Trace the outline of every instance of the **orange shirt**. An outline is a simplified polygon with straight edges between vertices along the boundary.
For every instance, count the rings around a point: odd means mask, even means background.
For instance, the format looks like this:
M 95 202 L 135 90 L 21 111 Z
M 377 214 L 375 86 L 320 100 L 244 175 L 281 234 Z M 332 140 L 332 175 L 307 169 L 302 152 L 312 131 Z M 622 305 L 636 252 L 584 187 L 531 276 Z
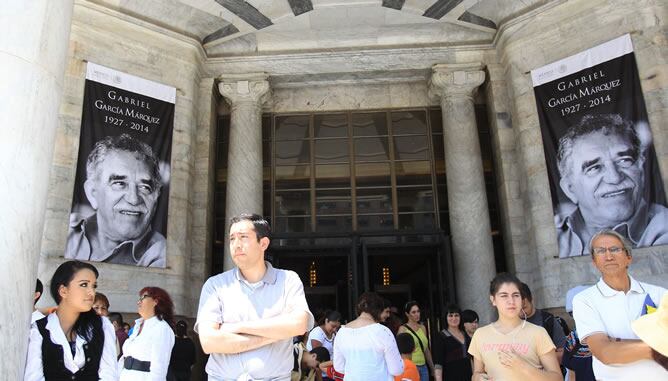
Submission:
M 399 376 L 395 376 L 394 379 L 396 381 L 419 381 L 420 379 L 417 367 L 410 359 L 403 358 L 404 366 L 404 372 Z

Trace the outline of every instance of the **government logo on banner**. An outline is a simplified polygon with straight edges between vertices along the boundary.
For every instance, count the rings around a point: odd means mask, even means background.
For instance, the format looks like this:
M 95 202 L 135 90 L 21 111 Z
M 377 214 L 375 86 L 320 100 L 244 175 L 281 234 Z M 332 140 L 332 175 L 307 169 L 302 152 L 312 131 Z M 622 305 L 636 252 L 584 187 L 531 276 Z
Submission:
M 93 63 L 87 63 L 82 120 L 74 193 L 64 258 L 148 267 L 166 267 L 166 239 L 168 208 L 171 152 L 176 92 L 175 88 L 124 73 Z
M 663 184 L 657 161 L 630 36 L 627 34 L 577 54 L 531 71 L 547 165 L 560 258 L 565 258 L 590 254 L 589 242 L 593 234 L 603 229 L 613 229 L 628 238 L 634 248 L 668 244 L 668 212 Z

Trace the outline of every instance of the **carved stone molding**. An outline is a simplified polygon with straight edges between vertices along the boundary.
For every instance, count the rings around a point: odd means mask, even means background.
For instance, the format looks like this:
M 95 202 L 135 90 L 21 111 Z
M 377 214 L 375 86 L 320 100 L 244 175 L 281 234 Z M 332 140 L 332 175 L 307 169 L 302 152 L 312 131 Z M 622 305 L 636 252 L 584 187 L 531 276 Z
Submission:
M 265 73 L 252 73 L 250 74 L 228 74 L 220 76 L 218 87 L 221 94 L 233 107 L 239 103 L 252 102 L 260 106 L 270 98 L 270 88 L 268 80 L 268 75 Z
M 485 81 L 485 72 L 481 70 L 484 66 L 480 63 L 466 63 L 464 64 L 437 64 L 432 67 L 432 75 L 429 84 L 430 95 L 441 97 L 463 97 L 472 98 L 476 90 Z

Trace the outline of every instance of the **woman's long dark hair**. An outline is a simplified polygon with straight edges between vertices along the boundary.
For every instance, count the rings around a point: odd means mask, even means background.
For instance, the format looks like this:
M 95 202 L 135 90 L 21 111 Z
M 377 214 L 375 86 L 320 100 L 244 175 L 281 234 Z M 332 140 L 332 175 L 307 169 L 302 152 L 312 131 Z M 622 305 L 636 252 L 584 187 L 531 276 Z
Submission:
M 144 287 L 139 294 L 142 295 L 146 294 L 152 298 L 157 303 L 154 308 L 156 317 L 160 320 L 166 321 L 173 330 L 175 325 L 174 320 L 174 305 L 172 300 L 168 293 L 164 289 L 157 287 Z
M 69 286 L 76 273 L 85 269 L 92 271 L 97 279 L 99 275 L 98 270 L 91 264 L 75 260 L 62 263 L 55 271 L 51 279 L 50 286 L 50 292 L 53 299 L 60 305 L 62 298 L 59 293 L 60 286 L 70 287 Z M 102 328 L 102 320 L 91 307 L 91 310 L 80 313 L 72 329 L 79 336 L 85 339 L 92 346 L 98 345 L 103 346 L 104 334 Z

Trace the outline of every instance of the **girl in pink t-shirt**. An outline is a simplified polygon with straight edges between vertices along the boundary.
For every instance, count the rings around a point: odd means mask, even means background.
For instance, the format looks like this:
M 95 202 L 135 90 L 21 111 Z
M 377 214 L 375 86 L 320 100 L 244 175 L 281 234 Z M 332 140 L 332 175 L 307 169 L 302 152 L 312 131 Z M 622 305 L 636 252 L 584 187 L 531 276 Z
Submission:
M 496 276 L 490 286 L 490 299 L 493 305 L 497 308 L 499 319 L 491 324 L 476 330 L 470 344 L 469 352 L 474 358 L 474 364 L 473 381 L 483 381 L 487 380 L 502 381 L 528 380 L 537 381 L 559 381 L 563 380 L 555 352 L 555 348 L 545 329 L 528 322 L 520 317 L 522 310 L 521 305 L 520 282 L 514 275 L 503 273 Z

